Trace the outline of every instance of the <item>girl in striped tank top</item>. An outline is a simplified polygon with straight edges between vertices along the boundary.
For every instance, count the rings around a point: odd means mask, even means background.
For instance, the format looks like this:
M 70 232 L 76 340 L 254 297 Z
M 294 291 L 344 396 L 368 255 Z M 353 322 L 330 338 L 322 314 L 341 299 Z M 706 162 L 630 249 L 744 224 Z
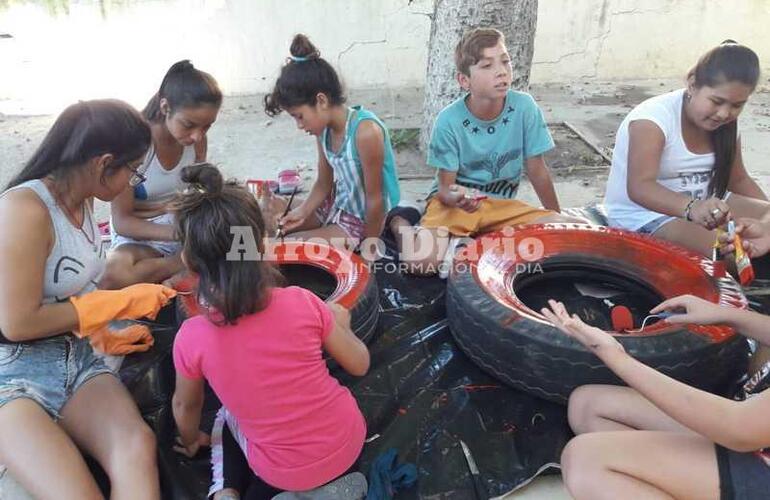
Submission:
M 264 98 L 266 113 L 274 117 L 284 109 L 294 118 L 299 129 L 316 137 L 318 148 L 318 176 L 307 198 L 294 204 L 289 212 L 277 222 L 284 232 L 297 239 L 322 238 L 334 244 L 343 241 L 348 248 L 356 248 L 364 238 L 380 237 L 388 210 L 397 204 L 400 196 L 392 147 L 387 128 L 372 112 L 360 107 L 347 107 L 337 73 L 305 35 L 299 34 L 293 38 L 289 55 L 271 94 Z

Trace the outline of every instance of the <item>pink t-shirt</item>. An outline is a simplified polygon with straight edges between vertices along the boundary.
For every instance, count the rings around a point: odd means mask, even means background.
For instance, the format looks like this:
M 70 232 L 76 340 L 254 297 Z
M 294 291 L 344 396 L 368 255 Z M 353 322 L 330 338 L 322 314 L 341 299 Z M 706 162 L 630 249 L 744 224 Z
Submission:
M 349 391 L 330 375 L 322 356 L 322 342 L 332 332 L 333 314 L 323 301 L 307 290 L 294 286 L 272 289 L 269 304 L 264 310 L 239 319 L 237 325 L 217 326 L 201 315 L 184 321 L 176 337 L 173 350 L 175 367 L 183 376 L 193 379 L 205 378 L 228 410 L 236 419 L 248 442 L 248 461 L 254 472 L 265 481 L 278 488 L 297 491 L 317 487 L 335 478 L 348 469 L 359 456 L 366 434 L 366 424 L 355 400 Z

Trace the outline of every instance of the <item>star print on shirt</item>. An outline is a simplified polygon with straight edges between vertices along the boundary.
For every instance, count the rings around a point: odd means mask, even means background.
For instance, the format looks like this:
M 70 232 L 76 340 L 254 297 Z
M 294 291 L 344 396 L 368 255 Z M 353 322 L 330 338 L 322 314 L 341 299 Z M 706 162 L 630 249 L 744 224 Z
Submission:
M 472 133 L 475 134 L 479 132 L 479 128 L 476 126 L 475 125 L 472 129 Z
M 505 117 L 502 121 L 503 125 L 507 125 L 508 124 L 510 120 L 509 118 Z

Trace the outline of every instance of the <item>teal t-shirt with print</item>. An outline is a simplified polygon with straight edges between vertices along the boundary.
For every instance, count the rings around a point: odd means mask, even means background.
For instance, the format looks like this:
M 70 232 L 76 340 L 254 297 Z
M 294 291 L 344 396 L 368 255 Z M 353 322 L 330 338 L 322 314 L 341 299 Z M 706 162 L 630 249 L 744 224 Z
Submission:
M 526 93 L 508 90 L 501 115 L 490 121 L 482 120 L 474 116 L 467 107 L 465 96 L 458 99 L 441 111 L 437 117 L 432 132 L 427 163 L 437 169 L 457 172 L 457 184 L 476 189 L 491 197 L 509 199 L 515 198 L 525 159 L 545 153 L 553 148 L 554 144 L 541 110 L 532 97 Z M 430 193 L 438 192 L 438 171 Z

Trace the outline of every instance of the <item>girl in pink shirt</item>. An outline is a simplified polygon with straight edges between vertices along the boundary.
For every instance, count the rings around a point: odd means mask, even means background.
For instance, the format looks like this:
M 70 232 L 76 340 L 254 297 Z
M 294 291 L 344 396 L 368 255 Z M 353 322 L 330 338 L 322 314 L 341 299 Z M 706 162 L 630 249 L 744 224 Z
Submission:
M 189 270 L 199 276 L 199 301 L 209 305 L 209 313 L 186 320 L 177 334 L 173 353 L 177 376 L 172 411 L 181 436 L 178 450 L 190 457 L 197 452 L 204 383 L 206 379 L 223 404 L 212 434 L 212 460 L 214 479 L 210 492 L 216 498 L 254 497 L 255 490 L 266 496 L 281 490 L 301 491 L 319 487 L 348 471 L 360 455 L 366 432 L 365 421 L 351 393 L 330 375 L 321 353 L 323 349 L 352 375 L 365 375 L 370 364 L 366 346 L 351 332 L 349 312 L 336 304 L 328 305 L 302 287 L 279 287 L 280 275 L 270 262 L 237 253 L 242 259 L 227 258 L 232 248 L 238 248 L 230 227 L 251 227 L 260 254 L 264 253 L 264 222 L 255 198 L 243 188 L 224 182 L 217 168 L 205 164 L 186 167 L 182 175 L 190 187 L 181 195 L 176 207 L 176 224 L 182 247 L 182 258 Z M 250 468 L 244 475 L 235 464 L 239 460 Z

